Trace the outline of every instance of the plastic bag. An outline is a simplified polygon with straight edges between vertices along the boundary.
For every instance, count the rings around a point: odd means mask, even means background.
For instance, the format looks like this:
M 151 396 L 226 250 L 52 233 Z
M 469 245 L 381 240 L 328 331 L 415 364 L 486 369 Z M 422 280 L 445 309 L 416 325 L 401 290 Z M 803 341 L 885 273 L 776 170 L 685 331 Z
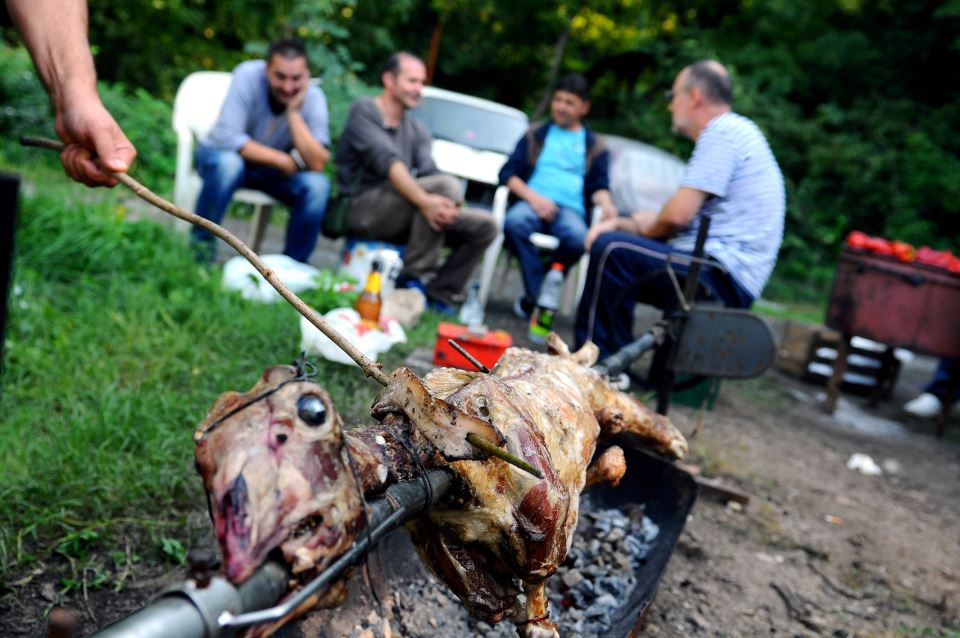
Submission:
M 344 249 L 338 269 L 338 274 L 349 276 L 361 285 L 365 282 L 375 259 L 381 263 L 382 281 L 381 295 L 385 298 L 390 295 L 395 288 L 395 282 L 403 264 L 401 251 L 399 246 L 385 242 L 362 240 L 349 240 Z
M 244 299 L 266 302 L 273 302 L 281 299 L 279 294 L 243 256 L 235 256 L 228 260 L 223 266 L 223 281 L 226 288 L 240 291 Z M 302 263 L 282 254 L 271 254 L 260 257 L 264 262 L 291 291 L 298 293 L 302 291 L 323 286 L 322 271 L 308 264 Z
M 358 313 L 353 308 L 336 308 L 325 314 L 324 318 L 330 326 L 355 346 L 361 353 L 374 360 L 395 344 L 406 341 L 405 331 L 395 319 L 383 319 L 380 330 L 372 329 L 362 324 Z M 319 355 L 330 361 L 351 365 L 355 363 L 343 350 L 329 339 L 305 318 L 300 317 L 301 349 L 308 354 Z

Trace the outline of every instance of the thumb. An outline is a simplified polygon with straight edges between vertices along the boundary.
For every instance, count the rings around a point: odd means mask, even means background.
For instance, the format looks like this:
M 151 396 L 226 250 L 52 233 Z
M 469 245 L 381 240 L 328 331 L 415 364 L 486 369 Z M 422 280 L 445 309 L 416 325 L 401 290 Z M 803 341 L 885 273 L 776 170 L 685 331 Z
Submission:
M 96 153 L 100 159 L 102 167 L 112 172 L 127 172 L 137 154 L 134 147 L 116 123 L 112 122 L 110 129 L 95 135 L 93 140 Z

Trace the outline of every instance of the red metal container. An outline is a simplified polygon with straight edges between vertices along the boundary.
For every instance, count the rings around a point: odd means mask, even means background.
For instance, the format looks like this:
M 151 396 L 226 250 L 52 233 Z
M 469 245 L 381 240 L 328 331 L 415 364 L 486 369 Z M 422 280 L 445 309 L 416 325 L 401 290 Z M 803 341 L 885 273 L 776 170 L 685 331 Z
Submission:
M 891 258 L 845 248 L 841 254 L 827 312 L 826 325 L 848 335 L 861 336 L 892 346 L 941 357 L 960 357 L 960 275 L 921 264 L 901 262 Z

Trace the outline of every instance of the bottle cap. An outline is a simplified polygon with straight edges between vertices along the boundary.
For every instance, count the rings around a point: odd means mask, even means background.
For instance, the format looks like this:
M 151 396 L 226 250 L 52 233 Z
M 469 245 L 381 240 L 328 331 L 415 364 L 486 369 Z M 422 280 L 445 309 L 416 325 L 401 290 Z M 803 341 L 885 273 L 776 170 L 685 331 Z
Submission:
M 563 264 L 559 262 L 553 262 L 551 266 L 551 270 L 561 270 L 561 272 L 564 268 Z
M 374 259 L 371 264 L 371 272 L 381 272 L 382 267 L 381 263 L 378 259 Z

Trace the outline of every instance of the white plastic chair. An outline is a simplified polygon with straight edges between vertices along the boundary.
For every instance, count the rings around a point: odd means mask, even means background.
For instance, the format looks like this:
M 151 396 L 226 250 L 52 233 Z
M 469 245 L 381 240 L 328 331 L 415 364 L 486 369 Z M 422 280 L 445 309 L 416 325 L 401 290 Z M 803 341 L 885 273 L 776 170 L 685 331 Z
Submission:
M 193 73 L 186 77 L 178 88 L 174 102 L 172 124 L 177 136 L 177 157 L 175 177 L 174 200 L 177 205 L 187 210 L 194 210 L 202 182 L 194 167 L 194 150 L 196 141 L 204 136 L 214 127 L 233 75 L 229 72 L 203 71 Z M 257 253 L 272 209 L 278 202 L 267 194 L 253 189 L 237 189 L 232 199 L 254 205 L 254 215 L 247 244 Z

